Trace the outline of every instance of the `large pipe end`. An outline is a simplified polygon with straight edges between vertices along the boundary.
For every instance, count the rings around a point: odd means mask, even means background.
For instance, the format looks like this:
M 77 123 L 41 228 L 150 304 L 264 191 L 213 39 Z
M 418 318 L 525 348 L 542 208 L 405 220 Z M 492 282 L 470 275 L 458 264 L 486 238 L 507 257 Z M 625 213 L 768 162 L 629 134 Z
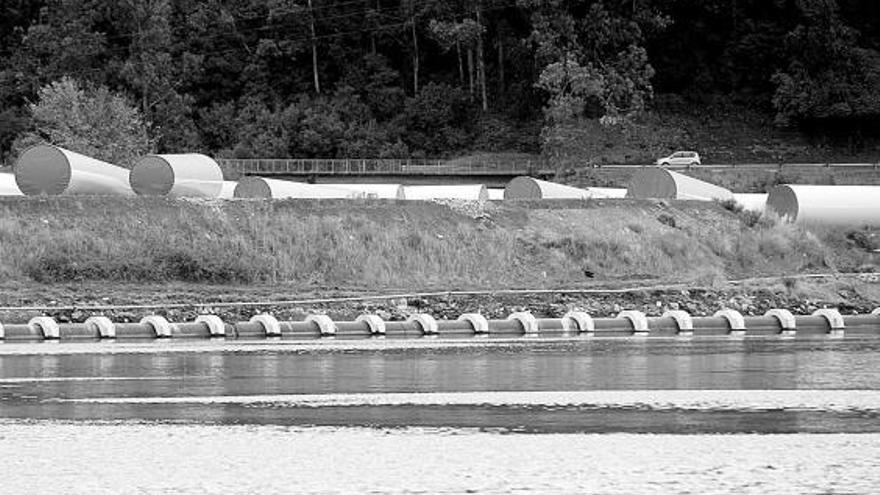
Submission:
M 60 195 L 67 189 L 71 179 L 72 171 L 68 158 L 58 147 L 49 145 L 36 145 L 24 151 L 19 157 L 14 167 L 16 183 L 21 191 L 27 196 L 48 195 Z
M 132 169 L 129 178 L 131 187 L 137 195 L 154 196 L 164 196 L 168 194 L 174 186 L 175 176 L 172 166 L 164 159 L 160 156 L 156 155 L 149 155 L 140 159 Z

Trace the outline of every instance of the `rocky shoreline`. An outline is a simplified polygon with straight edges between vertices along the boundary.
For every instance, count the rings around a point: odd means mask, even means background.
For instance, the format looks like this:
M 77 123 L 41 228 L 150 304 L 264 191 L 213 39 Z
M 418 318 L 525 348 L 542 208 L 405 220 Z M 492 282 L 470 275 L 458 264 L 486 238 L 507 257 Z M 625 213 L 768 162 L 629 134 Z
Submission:
M 625 309 L 639 310 L 650 316 L 658 316 L 668 310 L 681 309 L 695 316 L 709 315 L 722 308 L 734 309 L 745 315 L 761 315 L 771 308 L 785 308 L 796 314 L 809 314 L 819 308 L 832 307 L 844 314 L 869 313 L 880 305 L 880 283 L 877 276 L 863 274 L 811 279 L 782 278 L 732 283 L 721 288 L 689 287 L 683 285 L 628 289 L 576 289 L 521 291 L 434 292 L 408 296 L 394 295 L 364 296 L 364 291 L 327 291 L 296 295 L 240 290 L 225 298 L 217 298 L 218 288 L 202 288 L 200 295 L 181 290 L 170 290 L 158 299 L 151 298 L 149 289 L 118 300 L 103 298 L 78 298 L 73 302 L 62 297 L 51 300 L 28 300 L 27 304 L 11 305 L 6 297 L 6 308 L 0 309 L 0 322 L 9 323 L 26 322 L 30 317 L 41 315 L 51 316 L 60 322 L 81 322 L 90 316 L 103 315 L 120 322 L 135 322 L 149 314 L 160 314 L 174 322 L 192 321 L 198 314 L 215 313 L 228 322 L 247 320 L 256 313 L 268 312 L 283 320 L 300 320 L 310 313 L 325 313 L 335 319 L 350 320 L 363 313 L 374 313 L 389 321 L 406 319 L 411 313 L 426 312 L 439 319 L 454 319 L 464 313 L 478 312 L 489 318 L 503 318 L 516 311 L 531 311 L 536 317 L 553 318 L 575 309 L 601 317 L 613 316 Z

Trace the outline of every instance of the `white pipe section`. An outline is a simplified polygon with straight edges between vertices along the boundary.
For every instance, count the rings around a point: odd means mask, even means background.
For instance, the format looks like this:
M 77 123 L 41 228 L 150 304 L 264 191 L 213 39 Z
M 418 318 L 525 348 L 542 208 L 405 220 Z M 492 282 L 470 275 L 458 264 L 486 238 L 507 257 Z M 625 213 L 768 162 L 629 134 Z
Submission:
M 525 176 L 520 176 L 510 181 L 504 191 L 504 199 L 578 199 L 601 198 L 622 198 L 626 196 L 626 189 L 589 187 L 585 188 L 579 188 L 552 182 L 540 180 Z
M 0 173 L 0 196 L 22 196 L 23 194 L 19 188 L 16 182 L 14 174 L 4 173 Z
M 220 197 L 223 186 L 223 174 L 219 165 L 210 157 L 200 154 L 168 154 L 164 155 L 148 155 L 140 159 L 133 168 L 130 175 L 130 186 L 139 195 L 181 197 L 200 197 L 215 198 Z
M 593 187 L 589 187 L 585 189 L 587 189 L 591 194 L 593 198 L 598 198 L 621 199 L 626 197 L 627 192 L 627 188 L 607 188 Z
M 648 167 L 640 170 L 634 175 L 630 182 L 626 197 L 638 199 L 664 199 L 697 200 L 709 201 L 714 200 L 730 200 L 734 198 L 732 192 L 724 188 L 666 169 L 658 167 Z
M 487 188 L 488 200 L 504 200 L 504 193 L 505 189 L 501 188 Z
M 488 201 L 488 192 L 485 185 L 479 185 L 454 185 L 432 186 L 405 186 L 405 198 L 410 200 L 454 199 Z
M 745 210 L 761 213 L 765 210 L 768 194 L 764 193 L 759 193 L 755 194 L 749 193 L 734 193 L 734 200 Z
M 773 212 L 783 219 L 800 224 L 850 225 L 880 225 L 880 186 L 830 186 L 808 185 L 780 185 L 771 190 L 767 202 L 767 210 Z
M 220 193 L 218 198 L 223 199 L 230 199 L 234 198 L 234 192 L 238 182 L 232 181 L 224 181 L 222 185 Z
M 52 145 L 36 145 L 22 153 L 15 166 L 15 177 L 19 188 L 25 195 L 113 195 L 130 196 L 135 194 L 129 184 L 129 170 L 104 162 Z
M 504 189 L 504 199 L 512 200 L 523 199 L 587 199 L 593 196 L 588 190 L 536 179 L 525 176 L 513 178 Z
M 379 183 L 361 184 L 352 183 L 342 184 L 337 184 L 325 184 L 328 186 L 347 189 L 363 194 L 366 198 L 391 199 L 405 199 L 405 194 L 404 187 L 400 184 L 383 184 Z
M 321 198 L 333 198 L 346 199 L 363 198 L 364 194 L 348 189 L 322 185 L 317 185 L 298 182 L 278 180 L 252 176 L 242 178 L 235 187 L 234 198 L 261 198 L 265 199 L 304 198 L 312 199 Z

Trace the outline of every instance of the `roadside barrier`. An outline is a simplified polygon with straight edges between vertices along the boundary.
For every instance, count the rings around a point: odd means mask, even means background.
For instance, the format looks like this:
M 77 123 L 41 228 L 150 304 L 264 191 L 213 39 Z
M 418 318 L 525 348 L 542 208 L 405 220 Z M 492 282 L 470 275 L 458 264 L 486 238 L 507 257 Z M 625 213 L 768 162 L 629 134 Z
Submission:
M 640 311 L 622 311 L 615 317 L 594 317 L 583 311 L 570 311 L 560 318 L 536 318 L 529 312 L 516 312 L 503 319 L 489 319 L 478 313 L 464 314 L 453 320 L 438 320 L 426 313 L 413 314 L 406 321 L 386 321 L 374 314 L 363 314 L 353 321 L 335 321 L 326 315 L 311 315 L 302 321 L 280 321 L 268 313 L 258 314 L 248 321 L 227 323 L 215 315 L 201 315 L 192 322 L 173 323 L 158 315 L 145 316 L 137 323 L 115 323 L 105 316 L 90 317 L 83 323 L 59 323 L 49 316 L 37 316 L 22 324 L 0 322 L 0 342 L 60 340 L 61 341 L 143 339 L 255 339 L 276 338 L 310 340 L 335 337 L 364 338 L 417 338 L 427 336 L 451 337 L 456 336 L 550 337 L 559 336 L 577 337 L 702 338 L 782 337 L 787 338 L 810 337 L 840 338 L 846 336 L 880 337 L 880 307 L 869 314 L 842 315 L 835 309 L 820 309 L 809 315 L 793 315 L 790 311 L 779 309 L 768 310 L 763 316 L 744 316 L 734 310 L 726 309 L 709 316 L 694 317 L 682 310 L 668 311 L 658 317 L 648 317 Z

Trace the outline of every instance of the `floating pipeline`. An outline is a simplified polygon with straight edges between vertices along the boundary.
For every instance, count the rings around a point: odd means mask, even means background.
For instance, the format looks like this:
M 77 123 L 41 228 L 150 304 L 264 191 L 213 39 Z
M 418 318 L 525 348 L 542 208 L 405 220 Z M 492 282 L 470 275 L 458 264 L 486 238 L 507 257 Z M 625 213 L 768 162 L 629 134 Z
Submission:
M 11 342 L 56 340 L 65 341 L 111 339 L 140 339 L 157 340 L 182 338 L 197 339 L 255 339 L 278 338 L 308 340 L 339 337 L 368 339 L 377 337 L 418 338 L 428 336 L 451 337 L 566 337 L 571 336 L 648 338 L 665 337 L 722 337 L 733 338 L 756 337 L 813 337 L 880 336 L 880 307 L 870 314 L 842 315 L 835 309 L 819 309 L 811 315 L 794 315 L 785 309 L 772 309 L 762 316 L 746 316 L 729 309 L 719 311 L 710 317 L 693 317 L 683 310 L 669 311 L 658 317 L 649 317 L 640 311 L 624 310 L 614 317 L 594 317 L 584 312 L 572 311 L 560 318 L 537 318 L 528 312 L 513 313 L 506 319 L 489 320 L 479 314 L 465 314 L 454 320 L 438 320 L 425 313 L 413 314 L 405 321 L 386 321 L 375 315 L 365 314 L 352 321 L 334 321 L 326 315 L 311 315 L 302 321 L 280 321 L 268 313 L 256 315 L 246 322 L 226 323 L 215 315 L 202 315 L 191 322 L 172 323 L 158 314 L 145 317 L 138 323 L 115 323 L 103 316 L 92 317 L 81 323 L 59 323 L 47 316 L 34 317 L 26 324 L 0 324 L 0 341 Z

